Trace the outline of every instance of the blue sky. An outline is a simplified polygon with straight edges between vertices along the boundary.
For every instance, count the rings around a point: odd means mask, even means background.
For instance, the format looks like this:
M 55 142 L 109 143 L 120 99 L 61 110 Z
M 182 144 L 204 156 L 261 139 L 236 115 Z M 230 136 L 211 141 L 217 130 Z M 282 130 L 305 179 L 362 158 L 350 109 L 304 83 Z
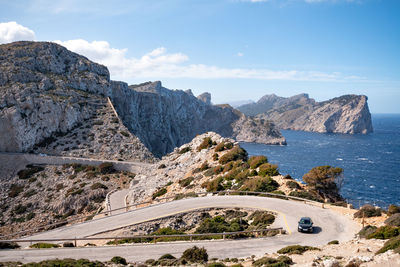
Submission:
M 70 49 L 86 56 L 109 67 L 112 79 L 135 83 L 151 80 L 161 80 L 164 86 L 171 89 L 192 89 L 196 95 L 206 91 L 211 92 L 214 104 L 249 99 L 256 100 L 266 94 L 274 93 L 283 97 L 305 92 L 319 101 L 345 94 L 364 94 L 368 96 L 371 113 L 400 113 L 400 1 L 367 0 L 218 0 L 112 1 L 76 0 L 64 1 L 30 0 L 12 1 L 0 0 L 0 43 L 24 39 L 43 41 L 56 41 Z

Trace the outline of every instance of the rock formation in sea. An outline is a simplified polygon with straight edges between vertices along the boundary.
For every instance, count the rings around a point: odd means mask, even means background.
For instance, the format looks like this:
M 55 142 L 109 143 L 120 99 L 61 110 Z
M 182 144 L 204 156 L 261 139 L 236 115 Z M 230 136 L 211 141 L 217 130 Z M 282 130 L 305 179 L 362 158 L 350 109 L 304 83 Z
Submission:
M 366 134 L 373 132 L 371 117 L 367 101 L 367 96 L 361 95 L 345 95 L 321 102 L 317 102 L 306 94 L 301 94 L 287 98 L 278 96 L 273 94 L 264 96 L 257 102 L 240 106 L 237 108 L 246 115 L 273 121 L 278 129 L 298 130 L 325 133 Z
M 31 151 L 78 156 L 90 156 L 124 160 L 131 159 L 143 160 L 152 158 L 152 154 L 160 156 L 172 151 L 176 147 L 189 141 L 197 135 L 209 131 L 215 131 L 226 137 L 233 137 L 240 141 L 247 141 L 271 144 L 284 144 L 285 140 L 271 122 L 263 119 L 250 118 L 229 106 L 215 106 L 211 104 L 211 97 L 207 92 L 197 98 L 190 91 L 170 90 L 162 87 L 160 82 L 152 82 L 130 87 L 124 82 L 111 81 L 108 69 L 55 43 L 43 42 L 16 42 L 0 46 L 0 152 L 27 152 Z

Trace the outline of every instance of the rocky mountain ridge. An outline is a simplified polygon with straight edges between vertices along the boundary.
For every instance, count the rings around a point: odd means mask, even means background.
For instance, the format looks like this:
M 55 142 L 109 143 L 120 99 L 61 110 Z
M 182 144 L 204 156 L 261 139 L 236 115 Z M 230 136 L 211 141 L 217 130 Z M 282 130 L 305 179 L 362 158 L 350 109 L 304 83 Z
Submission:
M 70 51 L 60 45 L 44 42 L 17 42 L 0 46 L 0 91 L 2 95 L 0 99 L 0 152 L 28 152 L 40 144 L 55 150 L 59 149 L 51 143 L 59 137 L 93 119 L 109 97 L 118 114 L 120 121 L 115 121 L 119 126 L 114 129 L 96 126 L 96 131 L 104 131 L 103 136 L 120 134 L 125 126 L 130 132 L 126 137 L 131 138 L 122 144 L 121 152 L 126 144 L 132 153 L 120 155 L 116 152 L 116 158 L 126 159 L 135 159 L 134 154 L 140 153 L 148 155 L 149 151 L 158 156 L 164 155 L 180 145 L 189 141 L 198 134 L 213 130 L 227 137 L 235 137 L 239 140 L 272 144 L 284 144 L 285 140 L 272 124 L 262 119 L 250 118 L 228 106 L 212 106 L 210 94 L 204 94 L 197 99 L 190 91 L 169 90 L 161 86 L 160 82 L 148 83 L 128 87 L 127 83 L 111 81 L 106 67 L 92 62 L 86 58 Z M 103 154 L 110 150 L 115 154 L 114 144 L 104 141 L 102 145 L 111 149 L 103 149 Z M 84 149 L 82 153 L 74 151 L 74 155 L 87 155 L 92 154 L 77 144 L 75 150 Z M 244 122 L 249 128 L 241 127 Z M 99 115 L 106 115 L 101 110 Z
M 362 95 L 346 95 L 321 102 L 317 102 L 306 94 L 301 94 L 287 98 L 278 96 L 272 94 L 263 96 L 260 100 L 255 103 L 240 106 L 238 109 L 247 115 L 273 121 L 279 129 L 297 130 L 326 133 L 363 134 L 367 134 L 373 131 L 372 123 L 366 96 Z

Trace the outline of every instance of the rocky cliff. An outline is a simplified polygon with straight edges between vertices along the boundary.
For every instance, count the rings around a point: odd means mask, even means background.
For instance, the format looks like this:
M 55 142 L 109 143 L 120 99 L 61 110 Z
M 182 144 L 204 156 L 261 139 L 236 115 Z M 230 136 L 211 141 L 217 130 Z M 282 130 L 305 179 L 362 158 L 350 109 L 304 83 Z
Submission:
M 346 95 L 328 100 L 323 102 L 317 102 L 306 94 L 302 94 L 287 98 L 277 96 L 273 94 L 262 97 L 257 103 L 249 104 L 238 107 L 239 110 L 248 115 L 267 120 L 273 121 L 279 129 L 299 130 L 326 133 L 363 134 L 367 134 L 373 131 L 371 119 L 366 96 L 362 95 Z
M 150 83 L 128 87 L 127 83 L 111 81 L 106 67 L 92 62 L 86 58 L 70 51 L 60 45 L 44 42 L 17 42 L 0 46 L 0 151 L 11 152 L 43 151 L 68 155 L 101 157 L 119 159 L 144 159 L 151 158 L 149 151 L 158 156 L 168 153 L 178 146 L 189 141 L 198 134 L 212 130 L 228 137 L 237 137 L 238 140 L 277 144 L 285 143 L 284 139 L 271 123 L 264 120 L 249 118 L 229 106 L 212 106 L 210 94 L 204 94 L 197 99 L 190 91 L 173 91 L 162 87 L 160 82 Z M 112 115 L 115 106 L 117 113 Z M 108 96 L 113 103 L 107 101 Z M 65 137 L 61 142 L 60 137 Z

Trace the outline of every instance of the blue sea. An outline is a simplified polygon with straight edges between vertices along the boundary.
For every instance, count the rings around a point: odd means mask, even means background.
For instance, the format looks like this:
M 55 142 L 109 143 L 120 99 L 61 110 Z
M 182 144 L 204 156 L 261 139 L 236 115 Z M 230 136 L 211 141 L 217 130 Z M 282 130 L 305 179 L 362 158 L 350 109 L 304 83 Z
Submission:
M 328 165 L 343 168 L 345 181 L 340 193 L 351 203 L 357 207 L 366 204 L 371 204 L 385 208 L 390 204 L 400 205 L 400 114 L 372 114 L 374 132 L 366 135 L 324 134 L 296 131 L 281 130 L 287 141 L 287 146 L 274 146 L 250 143 L 241 143 L 242 147 L 246 149 L 250 155 L 266 155 L 271 163 L 278 164 L 280 173 L 289 174 L 298 181 L 302 181 L 302 176 L 315 166 Z

